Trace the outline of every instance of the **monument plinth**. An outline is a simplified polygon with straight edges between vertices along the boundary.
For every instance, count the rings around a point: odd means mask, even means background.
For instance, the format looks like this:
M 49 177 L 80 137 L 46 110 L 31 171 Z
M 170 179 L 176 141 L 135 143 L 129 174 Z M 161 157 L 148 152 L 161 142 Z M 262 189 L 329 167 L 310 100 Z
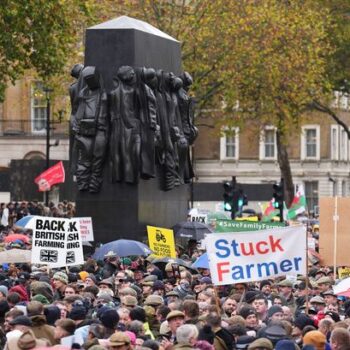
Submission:
M 189 201 L 189 185 L 181 185 L 169 191 L 162 191 L 159 176 L 146 180 L 140 178 L 138 184 L 128 184 L 124 182 L 111 183 L 110 171 L 108 158 L 104 166 L 102 187 L 98 193 L 91 193 L 86 191 L 78 192 L 76 202 L 77 216 L 92 216 L 96 242 L 106 242 L 120 238 L 140 239 L 146 235 L 146 225 L 169 227 L 180 221 L 185 220 Z M 89 28 L 86 33 L 85 61 L 83 66 L 95 66 L 101 74 L 106 91 L 109 95 L 114 88 L 113 76 L 120 66 L 143 67 L 159 69 L 179 75 L 182 71 L 181 66 L 181 49 L 178 41 L 147 23 L 124 16 Z M 157 173 L 161 172 L 158 165 Z

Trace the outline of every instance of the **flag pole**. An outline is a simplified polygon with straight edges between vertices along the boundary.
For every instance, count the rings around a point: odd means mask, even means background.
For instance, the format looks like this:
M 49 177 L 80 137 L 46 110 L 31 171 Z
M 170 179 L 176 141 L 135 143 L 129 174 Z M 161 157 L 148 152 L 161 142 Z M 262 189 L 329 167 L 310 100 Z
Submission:
M 306 247 L 305 251 L 306 257 L 306 277 L 305 281 L 306 293 L 305 300 L 306 306 L 306 310 L 305 308 L 306 315 L 308 315 L 309 309 L 309 272 L 308 255 L 308 234 L 306 229 Z
M 334 272 L 334 282 L 336 279 L 336 273 L 337 255 L 337 230 L 338 214 L 338 198 L 339 197 L 335 196 L 334 213 L 333 219 L 334 223 L 334 254 L 333 258 Z

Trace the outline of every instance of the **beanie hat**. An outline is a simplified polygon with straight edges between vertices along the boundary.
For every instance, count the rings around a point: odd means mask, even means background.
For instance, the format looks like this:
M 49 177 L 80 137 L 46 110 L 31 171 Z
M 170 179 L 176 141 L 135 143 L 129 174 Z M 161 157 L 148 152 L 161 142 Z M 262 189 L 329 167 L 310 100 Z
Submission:
M 60 281 L 65 284 L 68 284 L 68 277 L 66 273 L 62 271 L 60 271 L 56 272 L 53 276 L 53 279 L 56 280 Z
M 85 280 L 89 275 L 89 273 L 85 271 L 80 271 L 82 272 L 79 272 L 80 279 L 83 281 L 85 281 Z
M 260 289 L 261 291 L 263 287 L 267 285 L 271 286 L 272 283 L 268 280 L 264 280 L 260 282 Z
M 105 310 L 99 317 L 99 318 L 101 322 L 106 328 L 115 329 L 119 321 L 119 316 L 118 312 L 114 309 L 108 308 L 110 309 Z
M 97 284 L 97 280 L 95 276 L 96 275 L 90 274 L 85 278 L 89 278 L 95 283 L 93 284 Z
M 324 350 L 326 342 L 326 338 L 324 334 L 319 331 L 315 330 L 316 331 L 311 331 L 305 334 L 305 335 L 303 338 L 303 344 L 306 345 L 312 345 L 314 346 L 316 350 Z
M 271 306 L 268 310 L 268 318 L 270 318 L 276 313 L 283 313 L 283 310 L 281 306 L 277 305 L 275 305 Z
M 38 301 L 42 303 L 43 305 L 47 305 L 50 304 L 50 303 L 47 298 L 43 295 L 42 294 L 38 294 L 34 296 L 31 300 Z
M 254 308 L 248 306 L 244 306 L 244 308 L 243 306 L 239 312 L 240 316 L 241 316 L 245 319 L 250 315 L 256 315 L 256 313 L 255 309 L 252 309 Z
M 295 319 L 294 324 L 295 326 L 301 330 L 303 330 L 304 327 L 308 325 L 314 326 L 314 324 L 313 320 L 306 315 L 305 314 L 301 314 Z
M 278 341 L 275 347 L 275 350 L 295 350 L 295 343 L 291 340 L 281 340 L 279 341 Z
M 85 307 L 81 305 L 77 305 L 75 306 L 74 306 L 69 314 L 69 318 L 75 321 L 78 320 L 84 320 L 87 314 L 87 311 Z
M 285 329 L 282 326 L 278 325 L 270 325 L 272 326 L 268 326 L 264 331 L 265 333 L 265 337 L 271 341 L 274 345 L 280 340 L 284 339 L 287 337 L 287 333 Z
M 54 326 L 55 322 L 59 319 L 60 319 L 61 313 L 60 309 L 55 305 L 51 305 L 49 306 L 44 308 L 44 315 L 46 316 L 46 320 L 48 325 Z
M 6 298 L 8 294 L 8 288 L 4 285 L 0 285 L 0 291 Z
M 247 291 L 245 295 L 245 299 L 246 303 L 250 304 L 251 303 L 255 300 L 255 297 L 259 294 L 261 294 L 261 292 L 257 291 Z

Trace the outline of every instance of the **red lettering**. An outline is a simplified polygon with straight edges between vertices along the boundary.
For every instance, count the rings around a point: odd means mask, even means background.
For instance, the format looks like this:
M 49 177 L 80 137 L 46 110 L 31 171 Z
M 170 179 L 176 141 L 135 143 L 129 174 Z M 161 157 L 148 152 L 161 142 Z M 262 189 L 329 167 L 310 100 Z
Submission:
M 254 255 L 254 251 L 253 244 L 252 242 L 247 243 L 249 244 L 249 252 L 246 252 L 245 245 L 245 243 L 241 243 L 240 246 L 241 246 L 241 250 L 242 254 L 246 256 L 253 255 Z
M 266 254 L 270 251 L 269 250 L 268 248 L 263 249 L 259 248 L 263 245 L 267 246 L 269 244 L 265 241 L 261 241 L 256 244 L 256 249 L 259 254 Z
M 222 269 L 223 266 L 226 266 L 230 264 L 229 262 L 220 262 L 222 263 L 217 263 L 217 269 L 219 282 L 222 282 L 223 278 L 223 273 L 227 273 L 231 271 L 228 269 Z
M 282 253 L 284 250 L 280 244 L 281 240 L 281 238 L 276 240 L 277 241 L 275 241 L 273 236 L 271 235 L 269 236 L 270 244 L 272 252 L 275 252 L 278 248 Z

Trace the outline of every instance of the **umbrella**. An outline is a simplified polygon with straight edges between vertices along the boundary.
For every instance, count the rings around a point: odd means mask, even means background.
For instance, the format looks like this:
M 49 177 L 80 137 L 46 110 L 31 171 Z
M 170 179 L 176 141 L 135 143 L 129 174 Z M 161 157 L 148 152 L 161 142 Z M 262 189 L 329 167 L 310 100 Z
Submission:
M 152 259 L 152 264 L 156 265 L 158 267 L 162 270 L 164 270 L 166 265 L 169 263 L 178 264 L 176 265 L 182 266 L 190 270 L 195 273 L 198 273 L 198 271 L 189 264 L 191 263 L 188 263 L 182 259 L 178 258 L 173 258 L 166 257 L 162 258 L 157 258 L 153 260 Z
M 19 227 L 23 227 L 23 228 L 27 227 L 28 223 L 35 217 L 31 215 L 27 215 L 27 216 L 22 217 L 20 220 L 16 221 L 14 225 Z
M 20 240 L 24 242 L 24 243 L 28 243 L 29 241 L 29 237 L 23 234 L 11 234 L 4 238 L 4 242 L 6 243 L 10 243 L 16 241 L 16 240 Z
M 120 257 L 133 256 L 133 255 L 138 256 L 143 255 L 141 256 L 146 256 L 152 253 L 152 250 L 146 245 L 138 241 L 132 240 L 121 239 L 114 241 L 105 244 L 96 251 L 93 256 L 93 259 L 98 260 L 103 260 L 104 256 L 111 251 Z
M 15 249 L 10 249 L 12 250 L 8 250 L 0 252 L 0 264 L 7 263 L 27 263 L 31 262 L 31 251 L 29 250 Z
M 209 264 L 208 257 L 207 253 L 204 253 L 198 258 L 197 259 L 192 265 L 193 268 L 200 268 L 209 269 Z
M 191 222 L 185 221 L 187 222 L 181 222 L 177 224 L 173 227 L 174 232 L 177 237 L 181 237 L 184 238 L 198 240 L 196 241 L 203 239 L 205 234 L 210 233 L 212 233 L 212 231 L 207 225 L 197 222 Z

